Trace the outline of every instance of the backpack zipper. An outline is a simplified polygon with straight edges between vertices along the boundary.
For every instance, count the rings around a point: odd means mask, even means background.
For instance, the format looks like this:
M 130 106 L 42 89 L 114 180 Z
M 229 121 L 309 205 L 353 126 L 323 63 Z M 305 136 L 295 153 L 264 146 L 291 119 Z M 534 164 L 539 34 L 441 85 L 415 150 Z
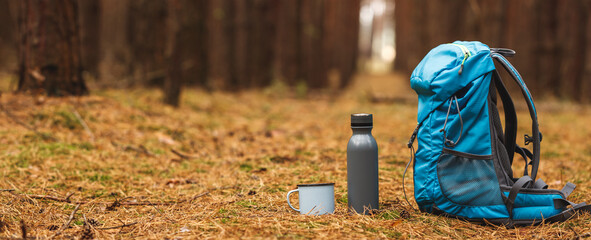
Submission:
M 460 70 L 459 68 L 458 74 L 461 75 L 463 71 L 464 65 L 466 59 L 471 56 L 471 54 L 468 48 L 462 45 L 453 43 L 449 43 L 452 45 L 459 47 L 464 55 L 464 57 L 461 63 Z

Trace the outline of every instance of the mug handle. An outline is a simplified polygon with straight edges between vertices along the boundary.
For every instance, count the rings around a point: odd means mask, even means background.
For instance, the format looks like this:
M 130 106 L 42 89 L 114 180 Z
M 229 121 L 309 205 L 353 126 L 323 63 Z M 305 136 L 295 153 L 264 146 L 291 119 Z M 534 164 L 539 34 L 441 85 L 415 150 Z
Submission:
M 297 209 L 292 206 L 290 202 L 290 194 L 294 193 L 295 192 L 299 192 L 299 189 L 294 189 L 296 190 L 292 190 L 287 193 L 287 202 L 290 207 L 294 210 L 299 212 L 300 210 L 301 209 Z

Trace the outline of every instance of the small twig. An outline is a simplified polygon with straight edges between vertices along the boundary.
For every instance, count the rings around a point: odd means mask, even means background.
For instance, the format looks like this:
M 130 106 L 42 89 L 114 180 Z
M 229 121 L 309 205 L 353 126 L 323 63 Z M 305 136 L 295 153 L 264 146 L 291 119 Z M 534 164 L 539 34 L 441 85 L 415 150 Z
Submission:
M 44 199 L 56 201 L 61 202 L 71 203 L 71 200 L 69 199 L 71 195 L 66 198 L 62 198 L 48 195 L 24 195 L 27 197 L 35 199 Z
M 140 223 L 138 222 L 131 222 L 133 223 L 129 223 L 115 226 L 109 227 L 95 228 L 97 229 L 104 230 L 113 229 L 122 228 L 134 225 Z
M 234 189 L 236 189 L 240 186 L 234 185 L 236 186 L 229 186 L 217 187 L 209 188 L 208 190 L 212 191 L 219 190 Z
M 82 204 L 77 204 L 75 208 L 71 213 L 67 222 L 63 225 L 62 226 L 57 232 L 50 237 L 50 239 L 51 239 L 61 234 L 70 224 L 74 218 L 75 214 L 78 210 L 81 205 Z
M 106 210 L 111 211 L 113 211 L 122 204 L 119 203 L 123 200 L 125 200 L 130 198 L 132 197 L 126 197 L 121 199 L 116 199 L 113 203 L 109 204 L 110 205 L 106 207 Z
M 72 107 L 72 111 L 75 116 L 80 123 L 82 125 L 86 132 L 90 137 L 92 142 L 96 141 L 95 140 L 95 137 L 93 133 L 84 120 L 75 108 Z
M 72 211 L 66 224 L 63 225 L 61 229 L 62 229 L 63 232 L 63 228 L 64 229 L 68 227 L 72 221 L 74 217 L 76 212 L 77 212 L 81 205 L 82 204 L 77 204 L 74 210 Z
M 134 147 L 130 145 L 128 145 L 123 148 L 124 151 L 128 151 L 131 150 L 136 152 L 142 154 L 142 153 L 147 155 L 150 156 L 150 153 L 146 154 L 146 153 L 147 152 L 142 149 Z
M 175 154 L 181 158 L 184 159 L 188 160 L 190 159 L 194 159 L 198 158 L 198 156 L 190 155 L 182 153 L 176 150 L 171 148 L 171 152 Z
M 11 192 L 15 191 L 15 189 L 0 189 L 0 192 Z
M 196 199 L 210 194 L 210 191 L 206 191 L 191 198 L 182 200 L 165 202 L 153 202 L 149 201 L 137 202 L 132 202 L 128 201 L 122 202 L 121 200 L 117 200 L 111 203 L 105 202 L 92 202 L 98 204 L 109 204 L 109 207 L 114 209 L 115 208 L 122 205 L 131 206 L 152 206 L 173 205 L 188 202 L 194 201 Z M 48 195 L 21 194 L 17 194 L 12 191 L 7 191 L 16 197 L 21 198 L 25 197 L 33 199 L 50 200 L 60 202 L 71 203 L 79 205 L 89 203 L 86 201 L 73 201 L 69 198 L 74 194 L 70 194 L 65 198 Z M 129 198 L 133 198 L 131 197 L 121 199 L 123 200 Z
M 75 193 L 72 193 L 68 194 L 66 198 L 63 198 L 49 195 L 45 195 L 25 194 L 18 194 L 13 192 L 15 191 L 11 189 L 7 189 L 4 191 L 0 191 L 1 192 L 8 192 L 14 196 L 20 198 L 20 199 L 29 198 L 33 199 L 50 200 L 59 202 L 72 203 L 79 204 L 83 204 L 88 203 L 85 201 L 73 201 L 69 198 Z
M 581 236 L 570 226 L 567 227 L 576 235 L 572 238 L 575 239 L 581 239 Z
M 142 206 L 147 206 L 166 205 L 172 205 L 184 202 L 185 201 L 175 201 L 171 202 L 119 202 L 119 205 L 125 205 Z
M 148 150 L 145 146 L 141 145 L 139 145 L 139 150 L 140 148 L 142 152 L 148 156 L 152 156 L 150 157 L 156 156 Z
M 65 199 L 65 200 L 70 201 L 70 197 L 74 195 L 74 192 L 73 192 L 69 194 L 68 194 Z
M 195 196 L 192 198 L 191 199 L 189 202 L 193 201 L 199 198 L 207 195 L 211 193 L 209 191 L 205 191 L 207 192 L 204 192 Z
M 69 198 L 71 195 L 67 198 L 63 198 L 47 195 L 27 195 L 25 194 L 24 196 L 34 199 L 51 200 L 59 202 L 82 204 L 89 203 L 85 201 L 71 201 Z M 147 206 L 156 205 L 172 205 L 184 202 L 186 201 L 163 202 L 124 202 L 116 201 L 111 205 L 115 204 L 117 206 L 113 206 L 115 207 L 121 205 L 143 205 Z M 102 202 L 96 202 L 95 203 L 99 204 Z M 16 194 L 15 195 L 20 197 L 20 195 Z
M 574 232 L 575 236 L 571 239 L 576 240 L 577 240 L 585 238 L 591 237 L 591 233 L 586 233 L 582 235 L 581 235 L 572 228 L 572 226 L 568 226 L 569 229 L 573 232 Z
M 148 150 L 145 146 L 141 145 L 138 146 L 140 147 L 134 147 L 130 145 L 123 146 L 113 141 L 112 140 L 111 144 L 116 147 L 120 148 L 124 151 L 126 151 L 131 150 L 141 154 L 144 154 L 151 157 L 156 156 Z
M 71 202 L 70 200 L 66 198 L 62 198 L 48 195 L 24 195 L 30 198 L 37 199 L 45 199 L 57 201 L 61 202 L 65 202 L 69 203 Z
M 27 234 L 26 227 L 25 223 L 23 219 L 22 218 L 20 222 L 21 224 L 20 228 L 21 226 L 22 239 L 27 239 Z
M 585 233 L 581 235 L 580 235 L 579 239 L 587 238 L 591 237 L 591 233 L 590 232 L 586 232 L 588 233 Z

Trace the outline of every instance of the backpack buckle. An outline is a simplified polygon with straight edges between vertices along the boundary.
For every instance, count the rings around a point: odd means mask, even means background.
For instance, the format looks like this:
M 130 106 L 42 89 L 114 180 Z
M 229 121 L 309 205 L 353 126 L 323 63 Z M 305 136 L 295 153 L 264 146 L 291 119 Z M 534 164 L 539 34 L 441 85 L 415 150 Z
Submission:
M 533 136 L 528 136 L 530 135 L 526 134 L 524 136 L 524 144 L 527 145 L 530 143 L 532 143 L 534 139 L 533 140 Z M 541 143 L 543 136 L 541 132 L 539 132 L 539 139 Z
M 533 142 L 533 137 L 532 137 L 527 134 L 525 134 L 524 137 L 524 143 L 525 145 L 529 145 L 529 143 Z

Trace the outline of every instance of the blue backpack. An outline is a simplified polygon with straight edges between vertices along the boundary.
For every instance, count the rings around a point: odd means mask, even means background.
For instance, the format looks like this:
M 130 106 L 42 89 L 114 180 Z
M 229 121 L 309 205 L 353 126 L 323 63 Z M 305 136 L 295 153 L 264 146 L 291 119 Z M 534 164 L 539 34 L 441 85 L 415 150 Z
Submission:
M 479 42 L 456 41 L 450 44 L 443 44 L 431 50 L 412 72 L 410 83 L 418 95 L 418 124 L 408 144 L 411 149 L 411 157 L 407 169 L 414 154 L 414 196 L 420 211 L 464 219 L 472 222 L 487 223 L 509 226 L 538 224 L 544 222 L 565 221 L 581 210 L 590 211 L 591 207 L 585 203 L 575 204 L 566 200 L 576 185 L 569 183 L 561 190 L 550 189 L 540 178 L 536 180 L 540 159 L 540 143 L 543 135 L 539 132 L 536 109 L 531 94 L 517 71 L 505 58 L 515 55 L 514 50 L 490 48 Z M 493 59 L 509 73 L 519 86 L 528 106 L 532 124 L 532 136 L 525 135 L 525 145 L 533 144 L 533 152 L 516 144 L 517 118 L 513 102 L 495 67 Z M 525 159 L 523 177 L 515 178 L 511 167 L 516 152 Z M 497 106 L 497 91 L 503 106 L 505 121 L 504 130 L 501 123 Z M 413 146 L 414 139 L 418 138 L 418 147 L 415 155 Z

